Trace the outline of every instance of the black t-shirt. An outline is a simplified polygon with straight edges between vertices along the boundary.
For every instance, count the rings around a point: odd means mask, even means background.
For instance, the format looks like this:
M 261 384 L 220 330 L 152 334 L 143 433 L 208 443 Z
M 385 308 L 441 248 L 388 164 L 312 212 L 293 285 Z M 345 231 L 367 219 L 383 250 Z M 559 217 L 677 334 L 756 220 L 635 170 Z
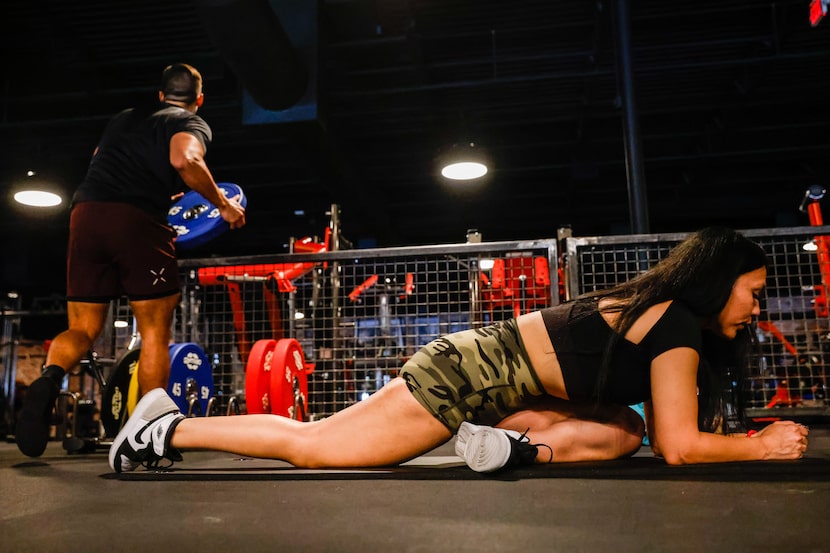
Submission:
M 187 132 L 195 136 L 206 150 L 212 138 L 211 129 L 201 117 L 182 108 L 168 104 L 160 104 L 151 109 L 133 108 L 122 111 L 110 120 L 98 144 L 98 151 L 91 161 L 86 175 L 74 195 L 72 204 L 88 201 L 119 202 L 132 204 L 145 210 L 161 220 L 165 220 L 173 195 L 183 190 L 185 185 L 169 160 L 169 145 L 171 137 L 179 132 Z
M 596 398 L 596 387 L 608 343 L 614 331 L 608 325 L 598 311 L 596 300 L 579 300 L 540 310 L 562 371 L 566 389 L 570 398 L 584 400 Z M 608 400 L 614 403 L 631 405 L 651 398 L 650 371 L 651 361 L 662 353 L 674 348 L 685 347 L 693 349 L 700 354 L 702 350 L 702 329 L 700 323 L 687 307 L 674 300 L 638 345 L 620 337 L 611 353 L 610 370 L 607 385 Z

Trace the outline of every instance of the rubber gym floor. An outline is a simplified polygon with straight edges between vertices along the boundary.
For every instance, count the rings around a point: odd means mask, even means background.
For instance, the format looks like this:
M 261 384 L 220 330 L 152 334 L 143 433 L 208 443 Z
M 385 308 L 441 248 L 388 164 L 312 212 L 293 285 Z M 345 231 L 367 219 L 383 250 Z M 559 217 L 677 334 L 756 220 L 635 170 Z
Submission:
M 60 442 L 51 442 L 42 458 L 23 457 L 14 443 L 0 442 L 0 552 L 206 552 L 210 551 L 327 552 L 641 552 L 830 552 L 830 426 L 812 427 L 809 454 L 801 461 L 738 463 L 669 467 L 654 457 L 646 446 L 632 459 L 609 462 L 535 466 L 486 476 L 469 471 L 453 454 L 451 442 L 401 467 L 370 470 L 301 470 L 279 461 L 251 459 L 215 452 L 185 452 L 184 461 L 163 472 L 144 470 L 118 476 L 109 470 L 104 446 L 90 453 L 67 454 Z

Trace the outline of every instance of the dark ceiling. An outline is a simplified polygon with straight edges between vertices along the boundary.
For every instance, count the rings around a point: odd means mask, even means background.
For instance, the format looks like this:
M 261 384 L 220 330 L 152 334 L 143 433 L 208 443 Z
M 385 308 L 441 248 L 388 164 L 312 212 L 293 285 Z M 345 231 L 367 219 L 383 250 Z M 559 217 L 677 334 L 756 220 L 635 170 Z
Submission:
M 798 207 L 807 185 L 828 182 L 830 59 L 830 20 L 811 27 L 808 0 L 758 0 L 631 1 L 627 21 L 613 2 L 574 0 L 324 0 L 316 6 L 318 24 L 298 31 L 291 16 L 314 5 L 312 0 L 272 1 L 282 23 L 311 78 L 313 116 L 300 121 L 247 124 L 243 101 L 248 79 L 211 34 L 199 8 L 211 0 L 4 0 L 0 9 L 3 72 L 0 111 L 0 186 L 5 194 L 0 230 L 3 245 L 1 291 L 16 288 L 29 295 L 62 293 L 67 214 L 65 207 L 39 214 L 13 205 L 8 198 L 28 168 L 69 194 L 79 180 L 106 120 L 120 109 L 155 96 L 162 67 L 183 60 L 202 70 L 207 101 L 200 112 L 215 132 L 207 158 L 217 180 L 240 183 L 248 195 L 248 227 L 220 237 L 196 255 L 281 253 L 290 236 L 322 235 L 331 204 L 339 204 L 344 236 L 356 245 L 395 246 L 463 242 L 467 228 L 478 228 L 486 241 L 555 237 L 558 226 L 571 225 L 578 236 L 627 233 L 645 226 L 649 232 L 685 231 L 716 223 L 745 229 L 809 224 Z M 489 150 L 495 168 L 482 183 L 451 186 L 438 176 L 433 162 L 442 149 L 457 141 L 473 141 Z M 629 191 L 645 195 L 647 211 L 631 225 Z M 636 108 L 636 126 L 626 126 L 623 107 L 630 98 Z M 627 27 L 632 50 L 627 59 L 618 46 Z M 619 59 L 629 60 L 634 79 L 621 79 Z M 235 30 L 239 42 L 250 45 L 263 37 Z M 255 66 L 261 52 L 253 47 L 245 54 Z M 275 69 L 259 64 L 259 71 L 274 78 Z

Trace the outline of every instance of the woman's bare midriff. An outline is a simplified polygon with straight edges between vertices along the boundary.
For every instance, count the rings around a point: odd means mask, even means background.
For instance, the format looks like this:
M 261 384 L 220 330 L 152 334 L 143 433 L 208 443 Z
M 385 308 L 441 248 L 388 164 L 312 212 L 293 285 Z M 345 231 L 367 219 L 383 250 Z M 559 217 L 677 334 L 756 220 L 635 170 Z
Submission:
M 540 311 L 530 313 L 521 315 L 516 319 L 519 331 L 530 362 L 534 369 L 546 393 L 552 396 L 569 400 L 565 387 L 563 375 Z

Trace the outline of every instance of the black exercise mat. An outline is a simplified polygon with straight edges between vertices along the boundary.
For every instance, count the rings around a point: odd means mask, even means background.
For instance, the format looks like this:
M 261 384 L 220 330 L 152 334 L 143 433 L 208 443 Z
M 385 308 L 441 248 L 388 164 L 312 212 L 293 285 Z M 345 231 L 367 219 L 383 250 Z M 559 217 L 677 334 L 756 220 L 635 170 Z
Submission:
M 830 458 L 807 458 L 797 461 L 723 463 L 670 466 L 658 458 L 644 457 L 598 462 L 562 463 L 515 468 L 490 474 L 475 473 L 458 460 L 443 462 L 430 462 L 427 456 L 404 466 L 368 469 L 300 469 L 280 462 L 255 459 L 234 459 L 233 463 L 220 459 L 212 463 L 203 461 L 191 467 L 183 463 L 164 470 L 146 470 L 142 468 L 130 473 L 102 475 L 102 478 L 130 481 L 190 481 L 363 480 L 387 479 L 398 480 L 490 480 L 513 481 L 524 479 L 553 478 L 633 480 L 660 480 L 738 482 L 775 482 L 830 481 Z

